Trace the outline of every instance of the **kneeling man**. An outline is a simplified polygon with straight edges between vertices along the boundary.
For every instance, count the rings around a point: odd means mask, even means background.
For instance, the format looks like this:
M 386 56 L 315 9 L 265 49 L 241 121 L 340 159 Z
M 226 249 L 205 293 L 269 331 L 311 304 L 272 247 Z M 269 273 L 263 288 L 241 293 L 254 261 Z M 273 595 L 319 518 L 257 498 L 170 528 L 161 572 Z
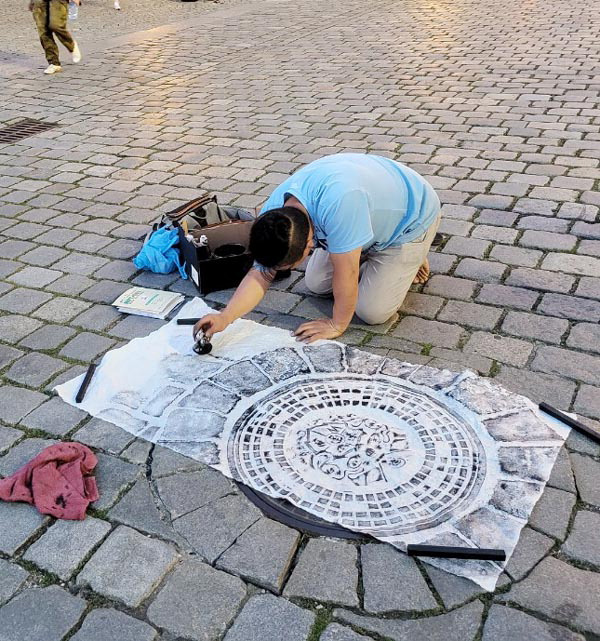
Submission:
M 311 342 L 320 339 L 333 339 L 345 332 L 355 312 L 366 324 L 382 324 L 398 310 L 413 282 L 425 282 L 429 274 L 427 255 L 440 221 L 440 202 L 432 186 L 413 170 L 388 158 L 365 154 L 344 153 L 324 157 L 301 168 L 276 188 L 263 207 L 251 230 L 250 249 L 256 262 L 240 284 L 226 308 L 219 313 L 206 315 L 193 327 L 196 334 L 201 328 L 208 337 L 224 329 L 232 322 L 255 308 L 261 300 L 278 272 L 296 267 L 312 252 L 306 269 L 305 278 L 308 289 L 318 295 L 334 294 L 333 316 L 304 323 L 294 332 L 300 341 Z

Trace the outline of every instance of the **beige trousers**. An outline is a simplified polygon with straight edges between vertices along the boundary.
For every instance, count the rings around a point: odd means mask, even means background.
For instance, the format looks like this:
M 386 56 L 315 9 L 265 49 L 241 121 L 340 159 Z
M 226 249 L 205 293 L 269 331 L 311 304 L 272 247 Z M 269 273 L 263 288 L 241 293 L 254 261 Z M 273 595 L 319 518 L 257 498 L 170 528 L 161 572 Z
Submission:
M 371 325 L 384 323 L 400 308 L 419 269 L 426 258 L 442 217 L 439 215 L 423 236 L 411 242 L 381 251 L 366 253 L 361 259 L 361 265 L 358 300 L 355 312 L 358 317 L 366 323 Z M 312 292 L 319 295 L 331 294 L 333 289 L 333 266 L 326 250 L 316 249 L 311 255 L 306 269 L 305 280 L 307 288 Z
M 35 21 L 41 43 L 45 53 L 48 63 L 60 66 L 59 51 L 54 36 L 72 53 L 75 43 L 67 27 L 68 3 L 66 0 L 50 0 L 47 2 L 44 0 L 34 0 L 33 11 L 33 17 Z

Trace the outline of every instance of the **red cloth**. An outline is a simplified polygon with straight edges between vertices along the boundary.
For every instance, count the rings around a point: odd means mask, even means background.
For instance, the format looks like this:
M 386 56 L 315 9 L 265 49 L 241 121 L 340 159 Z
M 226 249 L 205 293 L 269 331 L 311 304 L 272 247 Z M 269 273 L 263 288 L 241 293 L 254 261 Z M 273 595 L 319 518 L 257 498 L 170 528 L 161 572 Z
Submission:
M 89 503 L 97 500 L 99 496 L 95 478 L 90 475 L 97 463 L 97 456 L 86 446 L 72 442 L 66 442 L 49 446 L 13 475 L 0 481 L 0 500 L 33 503 L 40 513 L 50 515 L 60 519 L 83 520 Z

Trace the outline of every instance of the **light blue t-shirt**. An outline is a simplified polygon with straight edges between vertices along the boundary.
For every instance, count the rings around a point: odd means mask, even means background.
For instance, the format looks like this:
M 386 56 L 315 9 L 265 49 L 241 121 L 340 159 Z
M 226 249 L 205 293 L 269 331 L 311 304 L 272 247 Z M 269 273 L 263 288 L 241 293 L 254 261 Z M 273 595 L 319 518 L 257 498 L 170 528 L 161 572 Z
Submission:
M 415 171 L 391 159 L 369 154 L 343 153 L 323 157 L 301 168 L 276 188 L 262 208 L 261 213 L 281 207 L 290 195 L 298 199 L 307 210 L 314 226 L 315 244 L 332 253 L 343 253 L 357 249 L 379 251 L 413 241 L 423 235 L 440 212 L 440 201 L 432 186 Z

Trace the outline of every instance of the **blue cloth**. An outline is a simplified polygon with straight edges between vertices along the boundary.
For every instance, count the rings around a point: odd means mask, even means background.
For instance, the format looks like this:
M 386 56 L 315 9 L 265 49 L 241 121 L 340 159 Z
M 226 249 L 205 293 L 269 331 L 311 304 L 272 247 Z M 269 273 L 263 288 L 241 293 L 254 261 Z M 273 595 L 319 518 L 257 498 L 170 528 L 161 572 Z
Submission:
M 379 251 L 413 241 L 423 235 L 438 215 L 440 208 L 439 198 L 429 183 L 415 171 L 391 159 L 370 154 L 342 153 L 323 157 L 301 168 L 276 188 L 262 208 L 261 213 L 282 206 L 289 195 L 296 197 L 307 210 L 314 226 L 315 244 L 332 253 L 343 253 L 358 249 Z
M 176 229 L 169 229 L 162 227 L 151 234 L 136 257 L 133 260 L 134 265 L 139 269 L 145 269 L 157 273 L 168 274 L 178 269 L 182 278 L 187 280 L 187 275 L 180 259 L 179 252 L 173 247 L 179 243 L 178 233 Z

